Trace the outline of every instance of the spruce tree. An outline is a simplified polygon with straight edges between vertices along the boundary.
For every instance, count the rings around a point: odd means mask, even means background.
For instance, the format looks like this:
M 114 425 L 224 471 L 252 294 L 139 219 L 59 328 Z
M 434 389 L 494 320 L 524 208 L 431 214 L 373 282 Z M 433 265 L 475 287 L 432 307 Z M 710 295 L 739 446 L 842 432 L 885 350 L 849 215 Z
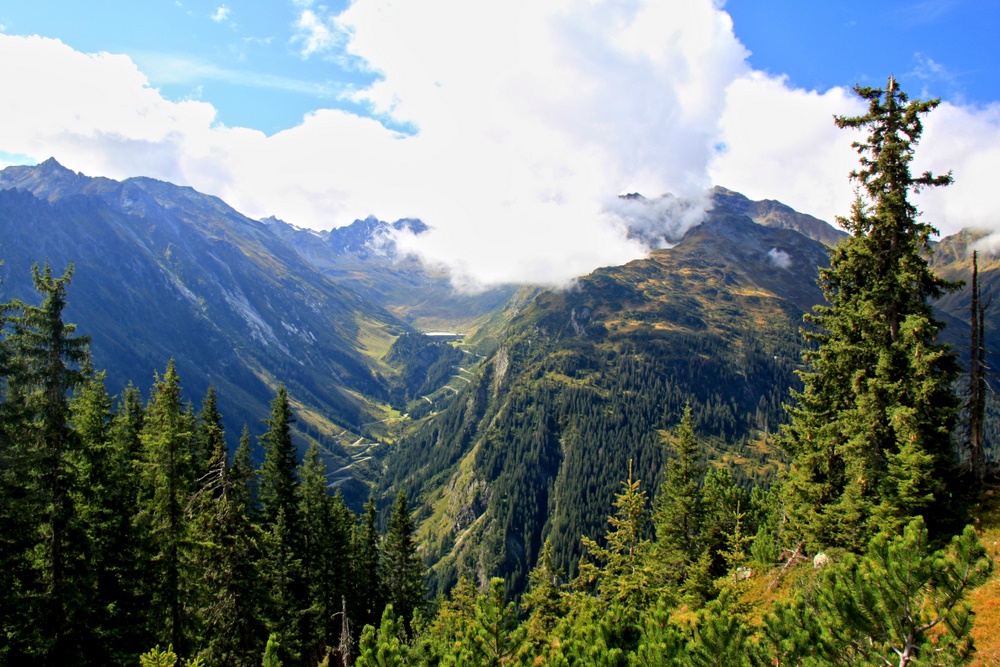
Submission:
M 98 571 L 98 586 L 102 586 L 100 577 L 105 577 L 105 586 L 99 589 L 103 600 L 107 600 L 115 629 L 114 637 L 110 639 L 109 651 L 111 659 L 118 664 L 132 664 L 135 655 L 156 641 L 147 629 L 150 606 L 148 581 L 152 554 L 143 523 L 136 515 L 140 511 L 142 450 L 141 434 L 145 417 L 145 412 L 140 391 L 130 383 L 119 399 L 109 432 L 111 471 L 108 475 L 108 495 L 106 501 L 113 510 L 106 527 L 114 533 L 114 540 L 105 553 L 103 570 Z
M 253 467 L 251 453 L 251 438 L 248 427 L 244 425 L 237 449 L 234 453 L 231 470 L 232 488 L 231 492 L 235 502 L 251 521 L 255 521 L 258 513 L 256 486 L 256 475 Z
M 364 506 L 360 524 L 357 525 L 353 542 L 352 579 L 354 583 L 352 604 L 349 610 L 358 627 L 378 624 L 385 602 L 385 590 L 382 578 L 380 535 L 378 529 L 378 513 L 374 498 L 370 496 Z
M 302 555 L 303 573 L 309 593 L 309 603 L 305 621 L 305 630 L 311 649 L 318 661 L 328 647 L 336 643 L 340 633 L 340 621 L 336 614 L 341 608 L 349 577 L 351 540 L 354 518 L 339 493 L 334 497 L 328 493 L 326 467 L 321 459 L 318 446 L 312 443 L 299 470 L 299 510 L 302 526 L 303 548 Z
M 414 527 L 405 494 L 401 490 L 397 495 L 390 516 L 389 523 L 382 550 L 382 573 L 387 600 L 408 627 L 414 612 L 423 606 L 425 594 L 423 564 L 417 551 L 413 536 Z
M 203 400 L 201 411 L 198 416 L 194 444 L 193 457 L 196 474 L 201 477 L 213 470 L 217 476 L 221 469 L 219 466 L 222 462 L 219 456 L 219 451 L 227 451 L 222 423 L 222 417 L 218 410 L 217 403 L 217 394 L 214 384 L 210 384 Z M 228 457 L 225 464 L 228 466 Z
M 667 463 L 665 477 L 658 494 L 653 518 L 657 540 L 653 548 L 654 575 L 659 584 L 674 588 L 680 587 L 687 578 L 689 569 L 701 551 L 701 538 L 703 514 L 701 485 L 705 474 L 705 468 L 701 463 L 701 449 L 693 433 L 691 408 L 688 404 L 670 442 L 674 455 Z
M 265 633 L 260 613 L 261 593 L 255 566 L 259 559 L 257 543 L 258 532 L 249 519 L 246 487 L 250 470 L 249 462 L 244 460 L 249 454 L 249 436 L 244 432 L 237 455 L 237 464 L 230 466 L 221 418 L 215 410 L 215 391 L 210 388 L 202 411 L 198 430 L 203 436 L 203 443 L 210 443 L 214 451 L 206 474 L 202 476 L 193 514 L 196 550 L 194 564 L 200 581 L 197 612 L 202 626 L 202 640 L 199 655 L 208 664 L 220 667 L 251 667 L 256 665 Z
M 40 270 L 36 264 L 32 269 L 33 286 L 43 299 L 39 306 L 17 303 L 10 340 L 13 371 L 7 381 L 12 400 L 21 404 L 20 425 L 13 433 L 24 475 L 25 510 L 31 513 L 37 535 L 30 560 L 36 575 L 24 593 L 34 598 L 29 615 L 21 617 L 35 637 L 31 642 L 39 664 L 85 663 L 88 657 L 85 652 L 91 629 L 83 620 L 91 610 L 92 588 L 86 580 L 86 535 L 77 506 L 78 492 L 82 486 L 80 442 L 70 425 L 69 393 L 87 380 L 81 367 L 89 358 L 89 338 L 75 335 L 75 325 L 63 321 L 63 311 L 67 304 L 67 290 L 73 271 L 72 265 L 57 279 L 47 264 Z
M 535 655 L 551 640 L 550 635 L 560 619 L 566 615 L 568 603 L 560 581 L 563 572 L 555 570 L 553 563 L 553 549 L 550 541 L 546 540 L 539 555 L 538 562 L 529 575 L 529 587 L 521 599 L 522 610 L 526 616 L 524 627 L 525 636 L 522 648 L 522 658 Z
M 651 545 L 646 536 L 648 522 L 646 493 L 640 489 L 640 481 L 633 479 L 633 467 L 630 459 L 627 482 L 623 482 L 623 491 L 616 496 L 614 506 L 617 512 L 608 518 L 609 527 L 603 547 L 591 538 L 583 537 L 583 544 L 592 562 L 581 562 L 580 581 L 596 580 L 598 593 L 606 603 L 619 605 L 626 610 L 634 610 L 646 604 L 650 595 L 649 574 L 645 567 Z
M 86 528 L 89 546 L 89 564 L 95 593 L 94 608 L 88 622 L 98 636 L 101 645 L 99 651 L 116 665 L 134 661 L 135 652 L 145 646 L 147 642 L 136 643 L 138 624 L 130 602 L 135 582 L 132 560 L 135 554 L 131 520 L 135 510 L 134 451 L 124 451 L 116 446 L 113 429 L 114 423 L 113 403 L 104 385 L 104 373 L 88 374 L 87 382 L 77 389 L 70 403 L 73 427 L 81 446 L 83 483 L 76 495 L 81 518 Z
M 0 592 L 3 597 L 0 606 L 0 633 L 8 639 L 0 644 L 0 664 L 14 664 L 23 658 L 23 648 L 13 630 L 23 616 L 22 596 L 15 594 L 22 574 L 27 572 L 26 560 L 33 518 L 25 498 L 25 481 L 27 464 L 23 442 L 16 436 L 18 429 L 16 403 L 9 398 L 8 386 L 12 379 L 13 369 L 11 347 L 8 337 L 8 327 L 17 307 L 13 302 L 0 302 Z
M 191 547 L 188 537 L 188 505 L 196 488 L 195 467 L 193 456 L 194 418 L 182 401 L 180 380 L 172 359 L 162 377 L 157 377 L 147 406 L 140 438 L 143 447 L 140 464 L 142 486 L 137 520 L 142 528 L 151 560 L 149 578 L 150 596 L 150 628 L 158 642 L 171 644 L 181 655 L 187 654 L 189 637 L 186 626 L 185 607 L 187 593 L 183 572 Z
M 296 471 L 298 464 L 297 451 L 291 437 L 291 424 L 294 420 L 285 386 L 281 383 L 271 404 L 271 415 L 265 422 L 268 428 L 260 439 L 265 455 L 259 477 L 259 496 L 265 523 L 272 524 L 276 521 L 279 512 L 284 512 L 286 521 L 295 524 L 297 517 L 296 487 L 297 483 Z
M 261 507 L 262 555 L 260 569 L 267 592 L 265 614 L 268 630 L 278 638 L 280 659 L 287 665 L 297 664 L 304 658 L 301 623 L 303 613 L 308 607 L 308 594 L 302 572 L 303 542 L 297 492 L 299 482 L 296 472 L 298 463 L 297 452 L 291 436 L 291 424 L 294 420 L 286 388 L 281 384 L 271 404 L 271 415 L 265 422 L 269 429 L 260 437 L 264 450 L 264 460 L 259 472 L 259 495 Z
M 860 155 L 860 168 L 850 175 L 860 186 L 850 217 L 839 221 L 853 235 L 832 252 L 830 267 L 820 272 L 820 284 L 827 302 L 807 318 L 814 326 L 805 335 L 815 346 L 804 355 L 809 369 L 801 373 L 803 384 L 781 442 L 793 461 L 782 486 L 790 534 L 813 548 L 828 544 L 860 549 L 881 526 L 904 524 L 911 517 L 924 514 L 929 520 L 949 502 L 944 482 L 952 462 L 951 430 L 956 418 L 956 402 L 951 387 L 958 371 L 954 353 L 936 340 L 940 324 L 933 318 L 930 301 L 953 287 L 929 269 L 931 225 L 921 222 L 907 195 L 921 188 L 948 184 L 951 176 L 911 175 L 909 166 L 922 131 L 921 117 L 938 105 L 938 100 L 910 102 L 891 77 L 885 89 L 856 87 L 856 93 L 870 104 L 866 115 L 836 118 L 839 127 L 866 130 L 867 138 L 854 144 Z

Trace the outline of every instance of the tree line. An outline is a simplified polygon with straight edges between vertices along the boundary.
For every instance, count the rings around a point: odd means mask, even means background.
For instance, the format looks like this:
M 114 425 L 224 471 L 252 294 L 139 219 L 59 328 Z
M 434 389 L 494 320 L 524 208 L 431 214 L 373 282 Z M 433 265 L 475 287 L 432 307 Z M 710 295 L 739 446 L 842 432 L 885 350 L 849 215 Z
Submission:
M 0 663 L 11 665 L 135 665 L 139 655 L 153 649 L 207 665 L 259 665 L 266 650 L 284 665 L 313 665 L 332 653 L 349 653 L 362 626 L 378 621 L 386 601 L 405 612 L 422 604 L 423 580 L 405 496 L 397 499 L 384 537 L 379 533 L 377 508 L 370 500 L 360 520 L 328 486 L 326 469 L 315 442 L 301 461 L 291 437 L 292 412 L 285 386 L 278 386 L 262 438 L 253 444 L 246 427 L 232 459 L 226 444 L 214 388 L 210 387 L 198 412 L 185 400 L 173 361 L 156 377 L 146 402 L 132 384 L 116 400 L 109 395 L 101 374 L 89 367 L 88 340 L 62 319 L 72 267 L 57 278 L 47 266 L 32 272 L 41 305 L 9 300 L 0 306 L 0 586 Z

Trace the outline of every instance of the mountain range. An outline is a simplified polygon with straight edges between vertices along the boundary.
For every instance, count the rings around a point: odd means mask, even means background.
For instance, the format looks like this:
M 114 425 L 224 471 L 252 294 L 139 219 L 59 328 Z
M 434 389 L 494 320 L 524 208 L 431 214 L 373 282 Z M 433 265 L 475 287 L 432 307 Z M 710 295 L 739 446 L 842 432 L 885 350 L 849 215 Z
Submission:
M 726 467 L 740 484 L 769 483 L 785 463 L 773 440 L 801 367 L 801 317 L 823 299 L 815 280 L 830 248 L 847 235 L 822 221 L 773 201 L 755 201 L 720 187 L 711 192 L 713 208 L 678 243 L 623 266 L 600 268 L 563 291 L 506 285 L 472 295 L 454 292 L 445 273 L 405 254 L 395 242 L 399 235 L 428 232 L 420 220 L 386 222 L 370 217 L 328 232 L 305 230 L 274 218 L 253 221 L 214 197 L 157 180 L 89 178 L 49 160 L 35 167 L 10 167 L 0 172 L 0 297 L 33 301 L 30 264 L 47 261 L 57 274 L 72 263 L 74 273 L 65 317 L 91 338 L 95 368 L 105 369 L 112 394 L 133 382 L 144 391 L 170 358 L 174 358 L 187 396 L 196 402 L 213 382 L 231 442 L 245 423 L 257 434 L 278 383 L 285 382 L 295 410 L 297 442 L 317 441 L 324 448 L 331 480 L 356 507 L 372 488 L 384 502 L 402 488 L 414 506 L 423 557 L 432 567 L 432 583 L 446 588 L 459 572 L 504 576 L 513 591 L 521 590 L 545 540 L 551 541 L 557 566 L 574 570 L 582 535 L 603 535 L 608 510 L 631 466 L 648 494 L 654 493 L 665 458 L 664 438 L 689 404 L 712 466 Z M 968 247 L 983 234 L 968 230 L 939 242 L 934 267 L 951 280 L 969 279 Z M 937 304 L 950 341 L 960 346 L 966 341 L 968 296 L 958 291 Z M 980 261 L 985 286 L 1000 280 L 1000 263 L 992 257 Z M 419 330 L 450 331 L 465 337 L 428 337 Z

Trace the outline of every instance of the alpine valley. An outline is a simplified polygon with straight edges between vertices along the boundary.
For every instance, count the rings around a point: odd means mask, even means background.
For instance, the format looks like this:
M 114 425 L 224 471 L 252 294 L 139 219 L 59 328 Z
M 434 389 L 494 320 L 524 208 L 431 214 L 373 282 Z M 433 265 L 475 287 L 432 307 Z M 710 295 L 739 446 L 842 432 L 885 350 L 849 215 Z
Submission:
M 425 233 L 420 220 L 385 222 L 370 217 L 322 234 L 274 219 L 250 220 L 217 198 L 145 177 L 117 181 L 74 173 L 51 159 L 34 167 L 9 167 L 0 173 L 0 269 L 2 297 L 35 302 L 31 264 L 48 263 L 57 274 L 73 264 L 66 319 L 90 337 L 94 368 L 106 370 L 109 391 L 120 394 L 130 382 L 143 389 L 174 358 L 188 401 L 197 402 L 214 383 L 231 448 L 245 423 L 257 435 L 279 382 L 287 386 L 299 452 L 318 442 L 334 485 L 357 510 L 372 491 L 383 508 L 402 490 L 415 509 L 416 533 L 432 589 L 447 590 L 461 573 L 506 578 L 509 593 L 523 591 L 545 541 L 551 542 L 554 566 L 574 574 L 582 548 L 581 537 L 604 535 L 608 513 L 630 470 L 646 491 L 656 490 L 667 455 L 663 442 L 690 404 L 694 430 L 707 445 L 711 468 L 726 468 L 740 485 L 768 484 L 787 463 L 773 441 L 802 368 L 803 316 L 822 300 L 816 273 L 844 232 L 774 201 L 756 202 L 719 187 L 704 221 L 647 258 L 598 270 L 562 290 L 507 285 L 472 295 L 453 292 L 446 275 L 396 251 L 395 235 Z M 970 279 L 969 248 L 983 233 L 966 230 L 938 244 L 934 269 L 951 280 Z M 948 341 L 967 351 L 969 297 L 962 290 L 940 301 L 937 312 Z M 990 256 L 980 261 L 980 279 L 987 290 L 1000 279 L 1000 261 Z M 987 348 L 997 349 L 997 310 L 990 311 Z M 996 418 L 989 418 L 987 444 L 996 459 Z

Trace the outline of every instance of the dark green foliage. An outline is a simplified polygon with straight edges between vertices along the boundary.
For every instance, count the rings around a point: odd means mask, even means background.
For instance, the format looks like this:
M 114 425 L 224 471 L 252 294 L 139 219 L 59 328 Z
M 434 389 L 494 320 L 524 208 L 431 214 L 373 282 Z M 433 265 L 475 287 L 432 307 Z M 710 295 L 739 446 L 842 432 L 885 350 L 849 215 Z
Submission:
M 353 582 L 351 616 L 357 623 L 358 627 L 373 625 L 378 622 L 386 600 L 384 583 L 382 579 L 382 563 L 380 539 L 378 528 L 378 514 L 374 499 L 370 497 L 365 505 L 360 524 L 356 527 L 353 541 L 352 578 Z
M 655 510 L 653 518 L 657 539 L 654 549 L 654 575 L 659 584 L 681 588 L 688 577 L 690 567 L 697 559 L 702 550 L 702 537 L 704 518 L 701 487 L 705 472 L 700 447 L 693 434 L 691 409 L 688 404 L 670 442 L 673 456 L 667 463 L 665 477 L 655 500 Z
M 459 464 L 476 447 L 474 458 L 475 481 L 487 484 L 490 492 L 463 497 L 463 514 L 452 530 L 425 545 L 425 560 L 431 564 L 446 556 L 452 559 L 432 569 L 431 590 L 445 590 L 460 573 L 477 569 L 504 577 L 514 594 L 527 585 L 527 575 L 545 540 L 551 540 L 555 564 L 574 576 L 581 549 L 580 534 L 603 534 L 603 519 L 620 486 L 609 470 L 623 470 L 632 458 L 636 477 L 652 487 L 662 466 L 662 440 L 657 431 L 677 422 L 686 403 L 692 405 L 691 425 L 704 434 L 706 454 L 711 457 L 737 443 L 749 466 L 731 472 L 741 485 L 770 482 L 775 472 L 772 452 L 744 446 L 759 428 L 774 428 L 779 422 L 799 350 L 792 312 L 782 313 L 773 330 L 761 333 L 748 329 L 738 332 L 739 366 L 734 363 L 735 344 L 720 336 L 671 329 L 608 335 L 614 344 L 597 345 L 584 334 L 569 335 L 516 320 L 517 330 L 445 410 L 423 423 L 390 458 L 382 489 L 404 489 L 411 498 L 430 497 L 457 473 Z M 457 553 L 451 549 L 470 521 L 486 513 L 481 532 Z M 733 386 L 746 388 L 735 397 L 715 393 L 712 388 Z M 521 317 L 548 311 L 543 301 Z M 600 295 L 589 287 L 584 297 L 597 302 Z M 551 310 L 569 315 L 569 304 Z M 586 305 L 573 301 L 578 316 Z M 423 519 L 428 508 L 418 508 L 417 517 Z
M 276 521 L 279 513 L 284 512 L 286 521 L 294 525 L 297 519 L 297 504 L 295 496 L 296 470 L 298 463 L 297 451 L 291 436 L 291 425 L 294 420 L 286 390 L 283 384 L 279 386 L 271 405 L 271 415 L 265 422 L 268 428 L 260 440 L 264 450 L 264 461 L 260 469 L 259 498 L 265 523 L 272 524 Z
M 156 379 L 145 409 L 137 389 L 126 388 L 115 412 L 101 375 L 87 366 L 86 341 L 60 320 L 69 274 L 55 279 L 47 269 L 33 273 L 44 302 L 40 306 L 6 303 L 0 307 L 0 519 L 2 585 L 0 660 L 5 664 L 134 664 L 138 656 L 157 641 L 171 649 L 146 653 L 142 662 L 183 659 L 185 664 L 258 665 L 269 628 L 276 636 L 270 651 L 287 664 L 311 664 L 339 629 L 338 613 L 354 568 L 351 540 L 355 518 L 339 495 L 328 495 L 325 471 L 315 451 L 302 469 L 303 483 L 296 478 L 289 428 L 291 413 L 283 387 L 275 401 L 265 440 L 264 497 L 273 522 L 257 506 L 249 436 L 245 431 L 231 468 L 215 391 L 210 388 L 197 420 L 184 400 L 174 362 Z M 360 588 L 356 593 L 381 606 L 380 598 Z M 286 506 L 296 519 L 294 531 L 286 518 Z
M 385 538 L 381 552 L 381 577 L 387 601 L 408 626 L 415 612 L 423 607 L 425 590 L 423 562 L 417 552 L 413 534 L 413 523 L 405 495 L 400 491 L 392 508 Z
M 199 622 L 198 656 L 208 664 L 223 667 L 249 667 L 257 665 L 257 657 L 262 650 L 261 641 L 265 633 L 261 616 L 264 596 L 256 566 L 260 559 L 260 530 L 252 524 L 249 512 L 249 435 L 244 431 L 234 465 L 230 466 L 221 417 L 215 409 L 215 391 L 210 387 L 197 427 L 202 452 L 209 453 L 207 470 L 199 479 L 199 488 L 191 503 L 193 543 L 192 566 L 200 575 L 197 582 L 195 607 L 192 612 Z
M 521 602 L 526 619 L 523 625 L 525 635 L 522 653 L 536 655 L 549 643 L 551 635 L 559 620 L 567 614 L 568 603 L 561 581 L 562 573 L 553 568 L 551 543 L 546 542 L 543 546 L 538 563 L 529 576 L 529 587 L 522 597 Z
M 694 667 L 749 667 L 751 663 L 748 651 L 750 631 L 743 614 L 736 608 L 728 594 L 724 592 L 718 599 L 711 602 L 701 613 L 685 650 L 685 664 Z
M 83 457 L 82 470 L 84 482 L 77 494 L 81 516 L 90 539 L 90 567 L 96 592 L 95 605 L 88 622 L 95 631 L 109 661 L 114 664 L 132 663 L 137 652 L 149 644 L 149 637 L 143 629 L 145 612 L 139 593 L 145 573 L 140 565 L 139 536 L 133 522 L 139 485 L 138 472 L 135 465 L 139 455 L 139 423 L 143 409 L 138 394 L 134 389 L 127 390 L 116 413 L 112 413 L 112 401 L 104 386 L 104 373 L 91 376 L 76 392 L 71 402 L 72 422 L 80 440 Z
M 583 542 L 589 558 L 580 565 L 580 582 L 596 581 L 596 589 L 600 598 L 623 609 L 635 609 L 645 606 L 650 596 L 649 575 L 646 566 L 652 544 L 646 539 L 648 518 L 647 498 L 638 481 L 633 479 L 630 464 L 628 481 L 623 484 L 623 491 L 617 496 L 614 506 L 617 513 L 607 518 L 610 526 L 605 537 L 603 546 L 592 539 L 584 537 Z
M 340 493 L 330 497 L 327 487 L 326 467 L 320 460 L 318 447 L 314 444 L 310 448 L 299 470 L 299 513 L 302 530 L 302 566 L 304 579 L 308 588 L 309 603 L 303 619 L 304 631 L 307 638 L 306 653 L 318 662 L 328 647 L 337 643 L 341 628 L 340 619 L 334 615 L 341 610 L 342 600 L 348 596 L 354 516 L 347 508 Z
M 302 632 L 303 612 L 309 607 L 307 586 L 303 570 L 303 535 L 296 490 L 299 482 L 296 471 L 298 465 L 297 452 L 291 436 L 292 413 L 287 392 L 283 384 L 279 386 L 271 405 L 271 415 L 266 422 L 268 429 L 260 439 L 264 449 L 264 461 L 259 472 L 259 495 L 261 508 L 262 552 L 260 570 L 267 593 L 264 614 L 269 632 L 276 637 L 279 646 L 278 653 L 284 663 L 291 665 L 305 659 L 305 638 Z
M 637 648 L 629 657 L 629 667 L 681 667 L 686 664 L 684 657 L 686 653 L 686 637 L 682 630 L 670 622 L 669 609 L 662 603 L 648 610 L 643 620 L 642 633 Z
M 910 175 L 909 165 L 922 130 L 920 117 L 934 108 L 939 101 L 909 101 L 891 78 L 886 89 L 856 88 L 857 94 L 870 103 L 867 115 L 836 119 L 839 126 L 867 130 L 866 140 L 855 144 L 861 156 L 861 168 L 852 174 L 860 189 L 850 218 L 840 221 L 854 236 L 833 250 L 830 268 L 821 271 L 820 283 L 828 305 L 817 307 L 810 320 L 817 328 L 806 335 L 819 346 L 805 355 L 811 369 L 801 375 L 805 385 L 791 411 L 792 421 L 784 434 L 783 445 L 795 461 L 783 486 L 790 529 L 813 549 L 824 543 L 860 549 L 883 526 L 904 525 L 911 517 L 922 514 L 939 526 L 949 493 L 943 483 L 953 462 L 951 432 L 958 408 L 951 386 L 957 375 L 957 361 L 950 349 L 936 341 L 939 325 L 933 318 L 930 301 L 954 287 L 929 270 L 931 225 L 917 221 L 917 210 L 906 197 L 922 187 L 948 184 L 950 176 Z
M 356 667 L 409 667 L 409 646 L 406 642 L 406 635 L 403 624 L 391 605 L 386 606 L 381 618 L 381 623 L 377 631 L 373 625 L 366 625 L 361 637 L 358 657 L 355 663 Z
M 85 473 L 79 438 L 70 425 L 70 392 L 87 380 L 80 367 L 88 360 L 88 338 L 74 335 L 76 326 L 63 321 L 67 287 L 73 272 L 72 264 L 61 277 L 54 277 L 48 264 L 41 270 L 35 265 L 31 274 L 36 292 L 43 298 L 39 307 L 22 303 L 3 305 L 12 325 L 8 346 L 7 403 L 16 406 L 4 414 L 9 445 L 5 447 L 12 464 L 11 511 L 34 528 L 14 521 L 13 589 L 21 589 L 22 608 L 8 617 L 10 641 L 15 656 L 22 646 L 39 664 L 86 663 L 88 647 L 93 645 L 94 637 L 84 618 L 93 611 L 95 602 L 87 562 L 88 540 L 79 505 Z
M 384 358 L 385 362 L 400 369 L 400 376 L 406 401 L 417 399 L 438 389 L 447 383 L 465 357 L 465 353 L 457 347 L 446 341 L 437 340 L 423 334 L 407 333 L 398 337 Z
M 190 647 L 188 618 L 184 611 L 194 579 L 184 568 L 193 551 L 189 537 L 188 504 L 196 488 L 194 452 L 194 417 L 182 401 L 180 381 L 172 360 L 161 378 L 157 376 L 145 413 L 140 438 L 142 448 L 140 466 L 141 486 L 137 522 L 145 534 L 149 550 L 147 583 L 150 594 L 150 629 L 157 642 L 169 644 L 185 656 Z
M 873 538 L 863 559 L 848 557 L 841 566 L 830 571 L 818 593 L 816 603 L 832 632 L 838 657 L 867 660 L 872 662 L 889 661 L 900 666 L 940 660 L 937 664 L 959 664 L 974 650 L 970 634 L 972 623 L 971 611 L 964 599 L 969 590 L 983 583 L 993 567 L 971 526 L 953 539 L 947 555 L 930 547 L 927 531 L 921 519 L 916 519 L 907 526 L 901 535 L 880 534 Z M 940 652 L 946 656 L 944 660 L 933 657 Z
M 195 472 L 198 477 L 208 474 L 213 470 L 218 474 L 221 461 L 219 453 L 228 451 L 226 443 L 222 416 L 218 410 L 217 393 L 214 384 L 210 384 L 202 404 L 202 408 L 197 418 L 194 443 L 193 458 Z

